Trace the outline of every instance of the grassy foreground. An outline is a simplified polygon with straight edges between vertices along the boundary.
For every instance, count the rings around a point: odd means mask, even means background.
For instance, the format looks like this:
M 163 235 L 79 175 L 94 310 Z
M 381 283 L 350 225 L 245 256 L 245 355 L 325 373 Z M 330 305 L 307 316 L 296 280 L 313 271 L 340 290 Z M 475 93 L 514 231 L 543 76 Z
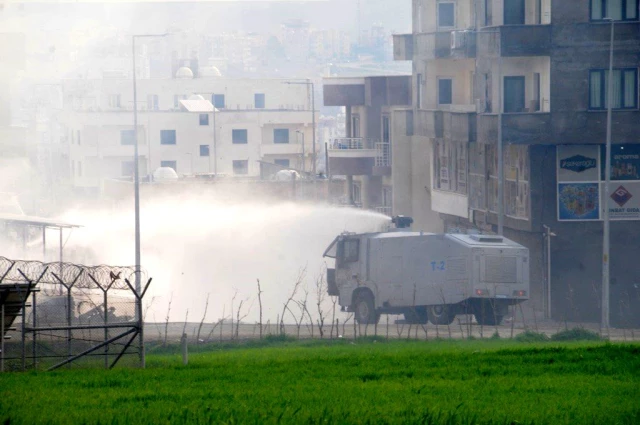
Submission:
M 561 424 L 640 424 L 640 345 L 597 343 L 564 344 L 560 343 L 525 344 L 503 341 L 390 342 L 376 343 L 366 341 L 354 344 L 347 342 L 331 345 L 294 343 L 264 348 L 240 348 L 191 354 L 189 366 L 183 366 L 177 354 L 150 354 L 147 370 L 67 370 L 52 372 L 10 373 L 0 375 L 0 424 L 147 424 L 332 423 Z

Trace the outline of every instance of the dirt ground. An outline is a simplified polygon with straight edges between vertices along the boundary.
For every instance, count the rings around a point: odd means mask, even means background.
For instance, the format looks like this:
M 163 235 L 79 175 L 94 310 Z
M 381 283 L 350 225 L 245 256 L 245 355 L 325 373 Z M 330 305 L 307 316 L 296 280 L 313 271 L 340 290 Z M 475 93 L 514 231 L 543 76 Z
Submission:
M 339 325 L 332 328 L 330 322 L 323 326 L 324 338 L 330 338 L 332 333 L 334 338 L 353 338 L 355 334 L 362 336 L 378 335 L 382 338 L 407 338 L 418 339 L 446 338 L 459 339 L 466 338 L 470 335 L 477 338 L 489 338 L 496 332 L 503 338 L 510 338 L 527 330 L 544 333 L 550 336 L 560 331 L 581 327 L 597 333 L 613 341 L 640 341 L 640 329 L 621 329 L 615 328 L 603 329 L 596 323 L 555 322 L 549 321 L 514 322 L 508 318 L 499 326 L 480 326 L 469 316 L 459 315 L 451 325 L 411 325 L 402 323 L 400 316 L 382 316 L 377 326 L 354 325 L 352 319 L 345 323 L 346 315 L 338 317 Z M 235 338 L 242 339 L 258 338 L 260 334 L 260 327 L 257 323 L 253 324 L 241 323 L 239 327 L 229 321 L 219 324 L 204 323 L 199 331 L 200 324 L 191 322 L 183 323 L 145 323 L 145 341 L 163 341 L 165 337 L 171 342 L 179 341 L 182 334 L 186 333 L 189 341 L 228 341 Z M 304 323 L 298 327 L 294 324 L 285 324 L 284 329 L 287 335 L 302 338 L 321 338 L 317 324 L 312 327 L 309 323 Z M 263 323 L 263 335 L 278 334 L 279 330 L 276 323 Z

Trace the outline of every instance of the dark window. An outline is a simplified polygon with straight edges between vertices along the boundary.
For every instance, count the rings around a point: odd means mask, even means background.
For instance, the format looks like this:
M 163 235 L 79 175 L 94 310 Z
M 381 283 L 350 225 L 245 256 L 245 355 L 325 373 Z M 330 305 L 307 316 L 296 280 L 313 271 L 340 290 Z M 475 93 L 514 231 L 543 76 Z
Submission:
M 525 76 L 513 76 L 511 77 L 504 77 L 504 113 L 515 112 L 525 112 Z
M 264 109 L 265 107 L 265 94 L 256 93 L 254 97 L 254 105 L 256 109 Z
M 485 26 L 492 26 L 493 24 L 492 11 L 492 6 L 493 0 L 485 0 Z
M 382 142 L 385 143 L 390 143 L 390 118 L 387 114 L 382 117 Z
M 455 27 L 455 4 L 448 2 L 442 2 L 438 4 L 438 27 Z
M 448 105 L 452 103 L 452 79 L 444 78 L 439 78 L 438 81 L 438 104 L 443 105 Z
M 504 25 L 525 25 L 525 0 L 505 0 L 504 5 Z
M 232 143 L 235 144 L 247 144 L 248 142 L 248 131 L 245 129 L 233 129 L 232 132 Z
M 348 239 L 343 242 L 344 243 L 343 254 L 343 258 L 345 263 L 353 262 L 357 262 L 359 259 L 359 239 Z
M 209 145 L 200 145 L 199 150 L 201 158 L 202 157 L 206 157 L 210 156 L 210 152 Z
M 207 114 L 199 114 L 199 125 L 204 126 L 208 126 L 209 124 L 209 115 Z
M 216 109 L 224 109 L 225 107 L 225 95 L 223 94 L 216 94 L 212 95 L 212 103 Z
M 418 73 L 416 76 L 417 94 L 417 96 L 416 105 L 418 109 L 422 109 L 422 85 L 423 87 L 422 80 L 422 74 Z
M 124 161 L 121 164 L 122 177 L 130 177 L 134 175 L 134 161 Z
M 244 175 L 248 174 L 248 160 L 233 160 L 232 163 L 233 169 L 233 173 L 237 175 Z
M 176 130 L 161 130 L 161 145 L 175 145 L 176 143 Z
M 173 160 L 174 161 L 161 161 L 161 167 L 167 167 L 172 168 L 177 174 L 177 161 Z
M 612 108 L 617 109 L 637 109 L 638 105 L 638 71 L 637 68 L 613 69 L 613 99 Z M 602 110 L 607 109 L 608 105 L 608 70 L 590 70 L 589 109 Z
M 289 130 L 287 129 L 274 129 L 274 143 L 289 143 Z
M 274 162 L 275 164 L 280 166 L 283 167 L 290 167 L 290 160 L 288 159 L 275 159 Z
M 634 21 L 638 20 L 638 10 L 639 0 L 591 0 L 591 20 L 595 21 L 610 18 L 619 21 Z
M 133 130 L 121 130 L 121 145 L 134 145 L 135 141 L 135 131 Z

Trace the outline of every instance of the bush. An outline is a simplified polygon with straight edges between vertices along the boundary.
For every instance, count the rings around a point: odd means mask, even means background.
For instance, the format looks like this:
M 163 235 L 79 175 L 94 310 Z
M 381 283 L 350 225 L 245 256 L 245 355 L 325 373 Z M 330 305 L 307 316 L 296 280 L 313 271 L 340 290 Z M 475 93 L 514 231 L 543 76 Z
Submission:
M 574 328 L 574 329 L 562 331 L 555 334 L 551 337 L 551 340 L 556 341 L 597 341 L 601 340 L 601 336 L 596 333 L 583 328 Z
M 528 330 L 518 335 L 514 338 L 516 341 L 523 342 L 543 342 L 551 340 L 546 334 Z

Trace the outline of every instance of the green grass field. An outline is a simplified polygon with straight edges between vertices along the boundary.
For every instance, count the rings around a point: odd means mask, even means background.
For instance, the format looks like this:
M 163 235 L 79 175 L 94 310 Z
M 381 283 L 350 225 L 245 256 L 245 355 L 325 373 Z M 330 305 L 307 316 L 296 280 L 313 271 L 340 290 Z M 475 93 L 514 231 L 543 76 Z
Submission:
M 112 370 L 64 370 L 53 372 L 8 373 L 0 375 L 0 424 L 160 424 L 177 423 L 214 424 L 327 423 L 560 424 L 640 424 L 640 344 L 566 343 L 553 342 L 529 344 L 498 340 L 492 341 L 367 342 L 320 343 L 288 343 L 262 348 L 211 349 L 207 352 L 191 353 L 189 366 L 183 366 L 179 355 L 170 353 L 149 354 L 146 370 L 126 369 Z

